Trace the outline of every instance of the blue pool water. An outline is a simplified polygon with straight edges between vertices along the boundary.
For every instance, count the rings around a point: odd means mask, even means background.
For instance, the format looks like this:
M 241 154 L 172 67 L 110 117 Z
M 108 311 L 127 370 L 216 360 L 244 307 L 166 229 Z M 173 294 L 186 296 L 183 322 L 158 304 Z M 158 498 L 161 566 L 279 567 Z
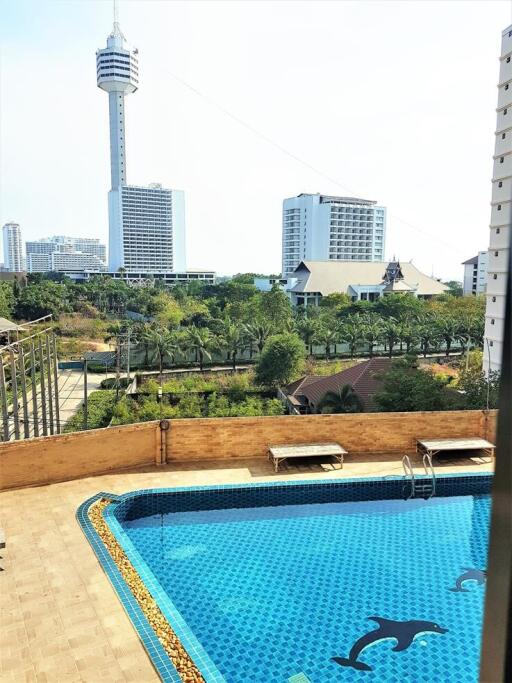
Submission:
M 287 683 L 292 676 L 302 673 L 313 683 L 329 683 L 335 681 L 459 681 L 463 683 L 477 682 L 483 609 L 484 587 L 471 580 L 461 585 L 467 592 L 450 592 L 466 569 L 486 569 L 490 500 L 488 495 L 475 495 L 405 501 L 399 500 L 315 504 L 168 513 L 123 522 L 123 527 L 134 546 L 228 683 Z M 431 622 L 447 632 L 422 632 L 400 652 L 393 652 L 396 641 L 378 639 L 354 658 L 373 670 L 363 670 L 337 664 L 332 657 L 348 658 L 352 647 L 360 637 L 379 627 L 369 616 L 400 622 L 415 620 Z M 383 625 L 382 636 L 402 631 L 410 627 L 395 623 Z

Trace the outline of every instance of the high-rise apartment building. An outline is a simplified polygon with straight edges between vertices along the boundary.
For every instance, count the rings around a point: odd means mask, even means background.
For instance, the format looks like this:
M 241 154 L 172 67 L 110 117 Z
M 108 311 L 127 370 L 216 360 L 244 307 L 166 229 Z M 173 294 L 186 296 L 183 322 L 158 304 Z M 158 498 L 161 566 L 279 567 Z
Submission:
M 487 273 L 488 251 L 480 251 L 476 256 L 464 262 L 463 291 L 463 296 L 481 294 L 485 293 L 487 284 Z
M 484 371 L 500 371 L 503 346 L 505 305 L 508 259 L 511 235 L 512 203 L 512 25 L 502 32 L 502 37 L 498 91 L 497 121 L 492 186 L 490 233 L 488 256 L 487 296 L 485 330 Z
M 3 229 L 3 242 L 4 266 L 8 271 L 15 272 L 19 272 L 23 270 L 23 262 L 22 243 L 21 232 L 19 224 L 12 222 L 4 224 Z
M 283 203 L 282 246 L 282 276 L 290 275 L 301 261 L 355 260 L 366 261 L 384 261 L 386 225 L 386 209 L 374 201 L 357 198 L 329 196 L 318 194 L 301 194 L 296 197 L 285 199 Z
M 185 225 L 183 192 L 164 188 L 157 184 L 147 187 L 131 186 L 127 184 L 125 120 L 125 96 L 136 91 L 138 87 L 138 50 L 129 48 L 117 22 L 115 22 L 112 33 L 108 36 L 106 48 L 98 50 L 96 54 L 97 72 L 97 85 L 109 94 L 109 105 L 111 174 L 111 189 L 109 193 L 109 271 L 114 272 L 120 268 L 141 270 L 147 272 L 173 272 L 185 269 Z

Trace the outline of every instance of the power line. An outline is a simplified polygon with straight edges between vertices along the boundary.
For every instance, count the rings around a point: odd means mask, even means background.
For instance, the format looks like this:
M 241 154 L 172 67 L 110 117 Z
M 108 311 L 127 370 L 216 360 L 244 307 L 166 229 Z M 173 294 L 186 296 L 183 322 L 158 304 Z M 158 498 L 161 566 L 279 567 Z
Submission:
M 335 185 L 344 191 L 350 193 L 353 197 L 359 194 L 328 174 L 286 148 L 282 145 L 241 118 L 229 110 L 218 102 L 195 87 L 176 74 L 169 70 L 161 67 L 156 68 L 169 75 L 180 84 L 204 100 L 241 126 L 246 129 L 298 163 L 302 165 Z M 388 216 L 417 232 L 430 240 L 435 239 L 437 243 L 446 247 L 460 255 L 462 250 L 455 245 L 430 234 L 426 231 L 406 220 L 391 212 L 388 212 Z

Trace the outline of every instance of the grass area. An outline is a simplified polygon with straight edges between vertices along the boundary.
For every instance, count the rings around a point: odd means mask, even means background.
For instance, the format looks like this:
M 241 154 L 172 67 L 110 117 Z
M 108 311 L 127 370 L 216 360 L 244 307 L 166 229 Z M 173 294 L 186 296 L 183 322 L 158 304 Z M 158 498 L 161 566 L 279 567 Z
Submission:
M 304 374 L 317 375 L 324 376 L 334 374 L 340 372 L 356 365 L 360 361 L 354 360 L 342 360 L 338 359 L 330 360 L 307 359 Z
M 255 391 L 266 389 L 259 386 L 254 383 L 254 372 L 252 369 L 242 373 L 195 373 L 188 375 L 169 379 L 163 382 L 162 387 L 162 392 L 179 394 L 191 392 L 237 392 L 241 393 L 249 391 Z M 156 379 L 152 378 L 143 383 L 139 390 L 143 393 L 156 394 L 160 386 Z
M 88 403 L 88 429 L 96 429 L 108 426 L 112 417 L 116 399 L 116 394 L 115 390 L 100 390 L 90 393 Z M 66 433 L 71 432 L 82 431 L 84 426 L 84 411 L 82 406 L 79 411 L 68 420 L 65 425 L 63 431 Z

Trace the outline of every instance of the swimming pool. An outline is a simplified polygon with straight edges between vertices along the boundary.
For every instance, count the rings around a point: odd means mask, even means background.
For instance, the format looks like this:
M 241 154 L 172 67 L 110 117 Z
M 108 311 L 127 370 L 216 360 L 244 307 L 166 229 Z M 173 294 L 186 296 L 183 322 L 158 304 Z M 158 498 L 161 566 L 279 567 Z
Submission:
M 477 681 L 479 661 L 490 506 L 490 476 L 438 477 L 438 496 L 429 500 L 401 500 L 402 479 L 343 481 L 162 490 L 125 494 L 104 510 L 106 522 L 206 680 L 233 683 L 330 683 L 334 681 Z

